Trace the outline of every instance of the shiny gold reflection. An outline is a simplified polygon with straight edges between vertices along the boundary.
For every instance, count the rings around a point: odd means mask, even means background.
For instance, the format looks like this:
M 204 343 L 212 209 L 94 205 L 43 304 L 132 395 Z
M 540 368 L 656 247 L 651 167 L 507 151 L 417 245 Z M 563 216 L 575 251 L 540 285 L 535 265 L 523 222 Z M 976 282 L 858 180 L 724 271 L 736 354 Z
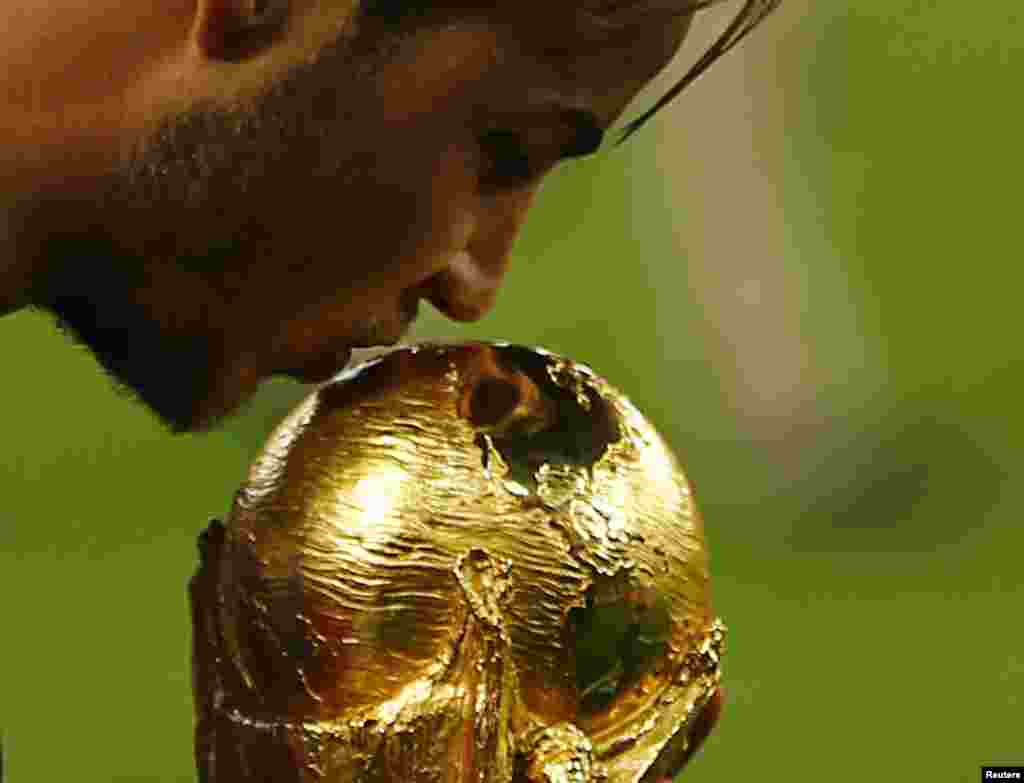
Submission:
M 681 466 L 654 428 L 623 395 L 585 366 L 536 348 L 496 342 L 406 346 L 345 372 L 313 393 L 277 428 L 240 489 L 224 524 L 214 521 L 200 540 L 202 564 L 191 585 L 195 644 L 196 754 L 201 781 L 346 781 L 424 783 L 636 783 L 675 773 L 689 755 L 702 710 L 716 717 L 724 628 L 711 613 L 703 526 Z

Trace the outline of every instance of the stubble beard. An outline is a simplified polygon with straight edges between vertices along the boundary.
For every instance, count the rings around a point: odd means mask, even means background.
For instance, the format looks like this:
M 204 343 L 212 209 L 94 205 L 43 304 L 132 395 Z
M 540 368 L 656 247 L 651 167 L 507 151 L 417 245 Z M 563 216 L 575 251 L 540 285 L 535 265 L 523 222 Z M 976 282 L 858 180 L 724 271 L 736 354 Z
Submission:
M 278 259 L 261 251 L 276 248 L 274 227 L 270 223 L 275 199 L 297 197 L 271 182 L 296 183 L 297 171 L 342 182 L 357 172 L 372 170 L 374 149 L 354 153 L 344 141 L 361 99 L 342 93 L 337 80 L 325 80 L 321 74 L 346 72 L 363 77 L 366 66 L 336 44 L 324 50 L 315 62 L 294 69 L 256 100 L 231 110 L 198 100 L 188 111 L 165 117 L 154 131 L 82 193 L 48 195 L 34 202 L 27 232 L 42 238 L 39 267 L 46 270 L 32 286 L 30 304 L 54 315 L 59 330 L 91 351 L 120 395 L 142 402 L 174 433 L 207 430 L 238 407 L 254 388 L 254 373 L 269 374 L 279 368 L 259 366 L 260 350 L 273 355 L 273 328 L 248 345 L 247 380 L 242 384 L 239 357 L 229 355 L 251 325 L 240 325 L 227 334 L 232 305 L 249 292 L 246 288 L 250 263 L 306 264 L 304 259 Z M 391 323 L 371 316 L 351 326 L 352 343 L 372 344 L 386 341 Z M 202 301 L 160 301 L 159 287 L 169 278 L 181 284 L 179 289 Z M 159 321 L 140 301 L 143 296 L 164 306 Z M 362 272 L 353 271 L 352 290 L 364 283 Z M 324 294 L 336 301 L 337 291 Z
M 30 303 L 54 316 L 58 330 L 93 353 L 119 396 L 135 399 L 151 409 L 173 434 L 206 429 L 238 403 L 227 400 L 220 338 L 218 301 L 225 292 L 210 286 L 222 270 L 238 263 L 239 249 L 233 241 L 193 230 L 196 225 L 212 226 L 204 211 L 226 201 L 222 183 L 232 180 L 243 184 L 252 173 L 238 166 L 236 177 L 230 160 L 212 159 L 238 143 L 237 129 L 240 118 L 207 110 L 168 120 L 138 154 L 105 175 L 83 197 L 43 197 L 34 205 L 25 231 L 44 237 L 39 253 L 44 273 L 33 282 Z M 180 289 L 191 302 L 161 299 L 161 281 L 190 280 Z M 158 315 L 141 303 L 144 298 L 157 301 L 164 311 Z M 218 397 L 220 410 L 204 412 L 203 407 Z

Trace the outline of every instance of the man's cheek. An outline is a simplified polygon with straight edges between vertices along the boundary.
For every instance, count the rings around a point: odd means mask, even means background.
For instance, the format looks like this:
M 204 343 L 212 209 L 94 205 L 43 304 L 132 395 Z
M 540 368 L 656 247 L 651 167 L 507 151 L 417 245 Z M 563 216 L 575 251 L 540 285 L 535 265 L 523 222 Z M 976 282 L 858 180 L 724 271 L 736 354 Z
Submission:
M 354 192 L 351 197 L 360 203 L 360 217 L 351 228 L 360 238 L 362 263 L 382 275 L 376 280 L 379 285 L 399 290 L 418 285 L 447 266 L 455 254 L 467 247 L 478 228 L 479 207 L 475 190 L 476 183 L 471 154 L 464 145 L 451 140 L 427 137 L 422 139 L 415 156 L 403 160 L 399 157 L 381 173 L 381 179 L 369 185 L 365 194 Z
M 444 28 L 425 33 L 410 44 L 408 52 L 384 68 L 378 81 L 379 100 L 385 123 L 395 126 L 416 125 L 421 117 L 445 113 L 446 104 L 457 101 L 461 92 L 478 80 L 483 72 L 496 61 L 499 51 L 498 38 L 495 32 L 479 24 L 464 22 L 459 25 L 451 24 Z
M 462 144 L 452 143 L 441 156 L 437 174 L 431 184 L 431 197 L 433 201 L 435 216 L 443 216 L 438 222 L 444 225 L 444 241 L 446 245 L 457 250 L 463 250 L 472 239 L 478 228 L 481 206 L 479 194 L 479 176 L 477 155 L 469 140 L 462 139 Z

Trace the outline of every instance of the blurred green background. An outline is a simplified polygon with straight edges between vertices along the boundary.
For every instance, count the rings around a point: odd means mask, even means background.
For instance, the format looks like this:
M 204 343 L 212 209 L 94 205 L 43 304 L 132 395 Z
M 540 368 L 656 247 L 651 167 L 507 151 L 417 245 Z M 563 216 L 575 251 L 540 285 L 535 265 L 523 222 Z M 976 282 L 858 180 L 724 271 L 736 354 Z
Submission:
M 475 325 L 451 325 L 428 306 L 409 338 L 480 337 L 540 345 L 587 363 L 621 389 L 653 420 L 687 465 L 707 522 L 716 605 L 730 627 L 725 673 L 728 701 L 722 723 L 683 780 L 978 780 L 981 763 L 1024 764 L 1024 679 L 1022 482 L 1014 480 L 1023 444 L 1020 234 L 1022 32 L 1019 4 L 871 0 L 856 5 L 786 1 L 777 14 L 627 145 L 557 171 L 543 190 L 516 250 L 511 274 L 494 313 Z M 47 317 L 23 311 L 0 322 L 0 350 L 4 357 L 0 473 L 0 720 L 10 781 L 193 781 L 189 625 L 185 587 L 196 561 L 195 538 L 211 516 L 221 515 L 268 432 L 309 389 L 281 378 L 268 382 L 244 412 L 213 434 L 171 438 L 144 409 L 114 393 L 90 356 L 60 337 Z M 661 95 L 735 11 L 736 3 L 702 15 L 677 63 L 635 103 L 628 120 Z

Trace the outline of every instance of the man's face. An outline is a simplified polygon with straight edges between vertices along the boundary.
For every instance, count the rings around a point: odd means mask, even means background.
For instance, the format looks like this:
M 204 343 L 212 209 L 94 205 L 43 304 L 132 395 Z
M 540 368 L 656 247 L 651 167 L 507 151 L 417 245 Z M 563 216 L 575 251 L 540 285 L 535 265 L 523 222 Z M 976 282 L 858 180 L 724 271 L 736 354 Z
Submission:
M 586 133 L 588 115 L 602 131 L 620 115 L 633 96 L 672 58 L 686 33 L 689 17 L 641 22 L 628 32 L 596 44 L 580 31 L 574 3 L 508 3 L 482 12 L 436 8 L 407 22 L 412 32 L 383 46 L 384 25 L 374 17 L 357 23 L 352 3 L 295 2 L 281 36 L 236 58 L 221 58 L 203 31 L 214 0 L 197 0 L 197 14 L 175 59 L 145 83 L 146 126 L 111 134 L 115 163 L 61 184 L 39 188 L 19 217 L 20 245 L 34 248 L 44 268 L 31 289 L 31 303 L 55 313 L 62 328 L 88 345 L 112 377 L 153 409 L 173 431 L 206 430 L 238 407 L 271 374 L 286 374 L 309 381 L 325 380 L 343 367 L 352 347 L 393 343 L 403 337 L 424 298 L 454 320 L 475 321 L 491 307 L 508 266 L 512 245 L 543 176 L 560 161 L 591 146 L 597 132 Z M 276 48 L 306 46 L 289 35 L 333 14 L 343 32 L 262 85 L 260 57 Z M 228 109 L 230 84 L 251 84 L 260 89 Z

